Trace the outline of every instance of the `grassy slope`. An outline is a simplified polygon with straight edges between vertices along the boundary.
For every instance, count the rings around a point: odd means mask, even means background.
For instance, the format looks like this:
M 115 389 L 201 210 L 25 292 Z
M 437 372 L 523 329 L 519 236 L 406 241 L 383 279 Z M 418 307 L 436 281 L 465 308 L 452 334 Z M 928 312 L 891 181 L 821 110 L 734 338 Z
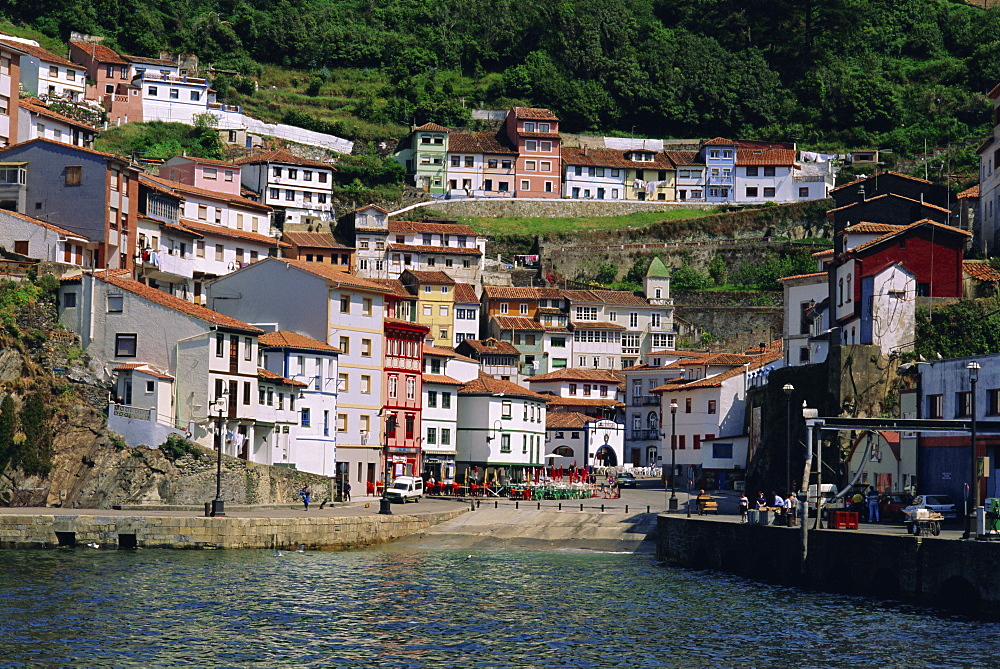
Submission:
M 676 210 L 635 213 L 621 216 L 601 217 L 580 217 L 558 218 L 532 217 L 503 218 L 471 217 L 460 218 L 460 222 L 469 225 L 479 232 L 489 235 L 494 234 L 504 235 L 515 234 L 535 235 L 585 230 L 608 229 L 631 227 L 642 227 L 669 220 L 677 220 L 705 216 L 715 211 L 700 209 L 674 209 Z

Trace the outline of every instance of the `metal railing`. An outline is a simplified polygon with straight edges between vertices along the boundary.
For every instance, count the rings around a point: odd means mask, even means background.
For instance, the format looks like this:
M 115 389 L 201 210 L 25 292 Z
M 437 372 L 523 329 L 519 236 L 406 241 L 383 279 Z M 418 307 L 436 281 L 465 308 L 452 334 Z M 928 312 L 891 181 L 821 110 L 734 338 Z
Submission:
M 632 397 L 631 406 L 637 406 L 660 405 L 660 397 L 651 395 L 638 395 Z
M 150 421 L 152 410 L 143 408 L 117 404 L 113 404 L 113 415 L 124 418 L 146 421 Z
M 630 429 L 626 436 L 626 440 L 631 441 L 639 441 L 658 440 L 661 438 L 659 429 Z

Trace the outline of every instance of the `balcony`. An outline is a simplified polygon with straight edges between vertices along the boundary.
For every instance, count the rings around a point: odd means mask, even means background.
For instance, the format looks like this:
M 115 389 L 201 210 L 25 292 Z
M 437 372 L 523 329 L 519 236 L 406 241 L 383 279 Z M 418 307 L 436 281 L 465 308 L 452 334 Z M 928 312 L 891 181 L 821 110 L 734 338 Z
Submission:
M 710 175 L 708 178 L 708 184 L 713 186 L 720 185 L 725 185 L 732 186 L 734 183 L 734 177 L 731 175 L 726 176 L 722 175 Z
M 793 176 L 793 182 L 799 183 L 810 182 L 823 182 L 828 178 L 827 175 L 808 175 L 804 176 Z
M 626 438 L 627 441 L 642 441 L 661 440 L 661 434 L 658 429 L 632 429 L 627 433 Z
M 658 406 L 660 403 L 660 397 L 657 395 L 640 395 L 632 397 L 631 406 Z

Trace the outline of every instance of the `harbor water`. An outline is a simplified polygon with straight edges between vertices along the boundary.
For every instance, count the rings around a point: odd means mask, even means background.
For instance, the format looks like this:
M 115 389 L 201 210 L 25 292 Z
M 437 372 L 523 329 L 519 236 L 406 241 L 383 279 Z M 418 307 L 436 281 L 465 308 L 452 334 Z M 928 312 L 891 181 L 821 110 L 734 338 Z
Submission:
M 1000 625 L 965 620 L 913 607 L 766 585 L 716 573 L 670 569 L 646 555 L 559 551 L 447 551 L 396 545 L 346 552 L 201 551 L 68 549 L 0 552 L 0 667 L 37 666 L 597 667 L 676 666 L 967 666 L 991 664 Z

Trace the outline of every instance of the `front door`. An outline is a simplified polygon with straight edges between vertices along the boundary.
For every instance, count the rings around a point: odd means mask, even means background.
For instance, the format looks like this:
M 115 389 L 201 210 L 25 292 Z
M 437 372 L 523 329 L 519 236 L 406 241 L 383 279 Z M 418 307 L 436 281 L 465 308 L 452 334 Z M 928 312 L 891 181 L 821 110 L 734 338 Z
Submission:
M 236 335 L 231 335 L 230 338 L 229 365 L 229 369 L 230 373 L 238 373 L 239 353 L 239 337 Z

